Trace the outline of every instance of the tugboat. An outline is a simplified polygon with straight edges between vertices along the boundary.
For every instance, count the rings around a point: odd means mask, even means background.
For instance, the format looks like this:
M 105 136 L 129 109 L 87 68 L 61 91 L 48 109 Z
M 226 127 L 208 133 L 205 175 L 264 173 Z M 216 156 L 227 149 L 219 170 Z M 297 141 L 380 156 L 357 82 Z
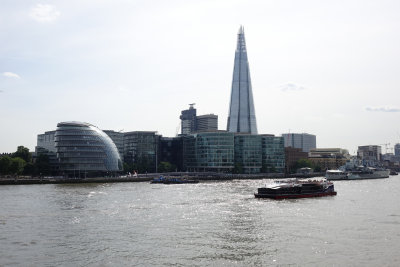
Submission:
M 170 178 L 166 178 L 162 176 L 158 177 L 160 178 L 155 178 L 149 183 L 154 183 L 171 184 L 180 184 L 193 183 L 197 183 L 200 181 L 196 180 L 192 180 L 179 178 L 174 177 Z
M 254 194 L 256 198 L 270 198 L 275 199 L 298 198 L 319 197 L 336 195 L 338 193 L 334 189 L 333 183 L 324 179 L 315 180 L 307 179 L 294 179 L 290 180 L 279 180 L 265 187 L 258 188 L 258 192 Z

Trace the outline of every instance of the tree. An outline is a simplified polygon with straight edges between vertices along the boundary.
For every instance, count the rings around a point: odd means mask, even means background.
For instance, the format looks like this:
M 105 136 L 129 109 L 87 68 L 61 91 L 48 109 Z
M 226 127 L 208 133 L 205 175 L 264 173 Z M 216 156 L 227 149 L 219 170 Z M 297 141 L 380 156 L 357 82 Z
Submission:
M 0 174 L 9 174 L 10 172 L 10 170 L 12 158 L 8 156 L 4 156 L 0 158 Z
M 30 151 L 29 153 L 29 149 L 23 146 L 18 146 L 17 150 L 16 152 L 12 154 L 12 158 L 20 158 L 24 160 L 26 162 L 31 162 L 32 157 Z
M 158 167 L 158 171 L 161 172 L 170 172 L 175 171 L 176 168 L 177 167 L 169 162 L 168 162 L 163 161 L 159 163 Z
M 26 164 L 25 160 L 21 158 L 17 157 L 13 158 L 12 157 L 10 168 L 10 172 L 13 174 L 21 174 L 23 171 Z

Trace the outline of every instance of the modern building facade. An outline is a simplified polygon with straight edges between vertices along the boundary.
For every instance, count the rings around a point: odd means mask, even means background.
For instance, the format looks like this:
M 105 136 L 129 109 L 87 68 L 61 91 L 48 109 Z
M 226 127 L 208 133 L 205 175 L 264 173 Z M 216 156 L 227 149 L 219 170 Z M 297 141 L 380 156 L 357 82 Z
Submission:
M 263 152 L 262 145 L 262 138 L 260 135 L 242 134 L 235 134 L 234 139 L 234 156 L 235 172 L 242 173 L 260 173 L 262 166 Z
M 177 137 L 161 137 L 160 140 L 160 156 L 158 157 L 158 161 L 161 162 L 167 162 L 174 166 L 175 167 L 175 171 L 182 171 L 183 169 L 183 139 L 182 135 Z
M 304 152 L 308 152 L 312 149 L 316 149 L 316 136 L 311 134 L 305 133 L 285 133 L 281 135 L 284 139 L 284 146 L 286 147 L 299 148 Z
M 112 173 L 122 171 L 122 163 L 117 149 L 115 145 L 108 135 L 96 127 L 90 124 L 81 122 L 62 122 L 57 124 L 57 129 L 55 133 L 55 144 L 60 171 L 69 176 L 78 177 L 84 177 L 92 175 L 103 175 L 106 173 L 110 174 Z
M 238 133 L 233 133 L 225 131 L 218 131 L 214 132 L 206 132 L 183 136 L 183 171 L 197 171 L 201 172 L 206 171 L 245 173 L 278 172 L 283 173 L 285 166 L 285 159 L 283 138 L 272 135 L 257 135 Z
M 56 152 L 55 141 L 55 135 L 56 131 L 48 131 L 43 134 L 39 134 L 37 137 L 37 145 L 35 150 L 42 150 L 40 151 L 46 150 L 50 152 Z
M 152 172 L 157 171 L 157 167 L 159 151 L 159 142 L 160 136 L 154 131 L 133 131 L 131 132 L 125 132 L 123 146 L 124 144 L 124 162 L 128 164 L 132 164 L 141 172 Z
M 196 132 L 200 132 L 217 131 L 218 129 L 218 116 L 213 114 L 208 114 L 204 115 L 196 116 Z
M 189 171 L 203 171 L 226 172 L 231 172 L 234 167 L 234 135 L 235 134 L 223 131 L 218 132 L 198 133 L 184 137 L 184 143 L 183 147 L 184 155 L 184 168 Z
M 284 173 L 285 169 L 285 158 L 284 141 L 282 137 L 277 137 L 273 135 L 261 135 L 262 139 L 262 172 L 271 172 Z
M 119 132 L 111 130 L 103 130 L 112 140 L 113 141 L 117 148 L 122 161 L 124 161 L 123 157 L 124 151 L 124 133 L 120 131 Z
M 255 111 L 253 97 L 249 66 L 244 31 L 243 27 L 241 26 L 238 33 L 237 44 L 235 55 L 233 75 L 230 103 L 229 113 L 227 125 L 227 131 L 237 133 L 246 133 L 257 134 L 257 127 Z

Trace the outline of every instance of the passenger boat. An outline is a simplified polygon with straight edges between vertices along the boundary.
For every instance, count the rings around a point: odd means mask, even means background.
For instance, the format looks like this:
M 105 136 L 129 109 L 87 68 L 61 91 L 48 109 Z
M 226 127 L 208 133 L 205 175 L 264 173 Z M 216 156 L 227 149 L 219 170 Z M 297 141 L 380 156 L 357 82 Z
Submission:
M 293 179 L 291 180 L 279 180 L 265 187 L 258 188 L 257 193 L 254 194 L 256 198 L 269 198 L 276 199 L 299 198 L 319 197 L 336 195 L 338 193 L 334 189 L 333 183 L 328 181 L 325 179 Z
M 193 183 L 197 183 L 200 181 L 196 180 L 192 180 L 181 178 L 172 177 L 170 178 L 166 178 L 162 176 L 158 177 L 160 178 L 155 178 L 149 183 L 154 183 L 171 184 L 182 184 Z
M 325 176 L 327 180 L 344 180 L 348 179 L 348 173 L 340 170 L 327 170 Z

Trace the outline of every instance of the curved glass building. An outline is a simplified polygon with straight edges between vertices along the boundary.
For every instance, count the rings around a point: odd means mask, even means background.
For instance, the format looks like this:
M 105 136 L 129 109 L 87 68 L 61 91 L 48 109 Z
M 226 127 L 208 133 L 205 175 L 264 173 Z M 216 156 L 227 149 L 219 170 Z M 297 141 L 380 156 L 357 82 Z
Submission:
M 93 173 L 116 172 L 122 170 L 122 162 L 115 144 L 108 135 L 101 130 L 91 124 L 80 122 L 62 122 L 57 124 L 57 129 L 55 135 L 55 144 L 57 155 L 59 161 L 60 171 L 71 174 L 72 172 L 76 178 L 76 176 L 86 176 L 87 173 Z

